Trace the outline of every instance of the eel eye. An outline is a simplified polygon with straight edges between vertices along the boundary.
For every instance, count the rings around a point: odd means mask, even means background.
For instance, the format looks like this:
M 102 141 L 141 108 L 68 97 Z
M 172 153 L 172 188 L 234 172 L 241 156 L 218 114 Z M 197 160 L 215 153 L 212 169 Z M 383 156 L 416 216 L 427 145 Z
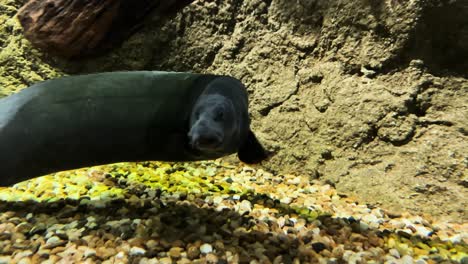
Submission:
M 218 111 L 220 112 L 217 112 L 215 117 L 214 120 L 214 121 L 219 122 L 220 122 L 224 121 L 224 115 L 223 111 Z
M 198 110 L 195 112 L 195 117 L 194 115 L 196 121 L 197 120 L 200 118 L 201 112 L 202 111 Z

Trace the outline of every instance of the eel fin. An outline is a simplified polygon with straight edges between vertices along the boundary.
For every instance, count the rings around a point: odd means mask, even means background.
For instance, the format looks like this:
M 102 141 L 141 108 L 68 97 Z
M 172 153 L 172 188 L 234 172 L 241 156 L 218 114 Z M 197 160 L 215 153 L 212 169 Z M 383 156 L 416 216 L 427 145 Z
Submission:
M 259 163 L 264 160 L 269 156 L 267 152 L 260 143 L 257 139 L 254 133 L 249 129 L 248 135 L 245 141 L 240 147 L 238 151 L 238 158 L 243 162 L 249 164 L 254 164 Z

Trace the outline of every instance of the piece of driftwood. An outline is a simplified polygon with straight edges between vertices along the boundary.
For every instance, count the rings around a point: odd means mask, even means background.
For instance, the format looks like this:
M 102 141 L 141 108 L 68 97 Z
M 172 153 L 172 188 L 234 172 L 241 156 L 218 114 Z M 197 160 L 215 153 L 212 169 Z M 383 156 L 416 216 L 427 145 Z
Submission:
M 154 11 L 163 17 L 173 14 L 194 0 L 30 0 L 18 11 L 18 18 L 24 30 L 25 37 L 37 47 L 51 53 L 66 57 L 78 57 L 98 54 L 120 43 L 141 26 L 144 18 Z

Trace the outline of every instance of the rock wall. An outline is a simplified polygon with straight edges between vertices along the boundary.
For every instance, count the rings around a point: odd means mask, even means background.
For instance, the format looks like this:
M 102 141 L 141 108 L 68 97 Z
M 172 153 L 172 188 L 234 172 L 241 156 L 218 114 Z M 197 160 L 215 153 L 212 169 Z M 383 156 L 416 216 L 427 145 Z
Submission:
M 163 22 L 157 15 L 148 20 L 146 26 L 110 54 L 92 60 L 66 61 L 35 51 L 21 36 L 11 17 L 19 1 L 6 0 L 7 5 L 1 7 L 0 18 L 8 23 L 1 29 L 0 78 L 2 87 L 14 88 L 59 74 L 116 70 L 163 70 L 209 72 L 232 75 L 242 80 L 248 87 L 253 126 L 259 137 L 275 154 L 271 160 L 261 165 L 273 171 L 302 174 L 332 184 L 345 195 L 356 195 L 364 202 L 383 206 L 395 210 L 410 210 L 459 221 L 467 221 L 468 195 L 468 79 L 468 4 L 464 1 L 382 0 L 376 1 L 314 0 L 248 0 L 197 0 L 173 19 Z

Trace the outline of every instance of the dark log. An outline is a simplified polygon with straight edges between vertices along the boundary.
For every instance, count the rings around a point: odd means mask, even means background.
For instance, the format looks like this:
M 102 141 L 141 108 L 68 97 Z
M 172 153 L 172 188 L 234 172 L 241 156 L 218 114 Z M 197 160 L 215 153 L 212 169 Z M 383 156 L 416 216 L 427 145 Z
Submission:
M 80 57 L 98 54 L 115 46 L 127 38 L 141 26 L 145 17 L 155 11 L 162 17 L 172 15 L 194 0 L 30 0 L 18 11 L 18 18 L 24 30 L 25 37 L 37 47 L 49 52 L 66 57 Z

